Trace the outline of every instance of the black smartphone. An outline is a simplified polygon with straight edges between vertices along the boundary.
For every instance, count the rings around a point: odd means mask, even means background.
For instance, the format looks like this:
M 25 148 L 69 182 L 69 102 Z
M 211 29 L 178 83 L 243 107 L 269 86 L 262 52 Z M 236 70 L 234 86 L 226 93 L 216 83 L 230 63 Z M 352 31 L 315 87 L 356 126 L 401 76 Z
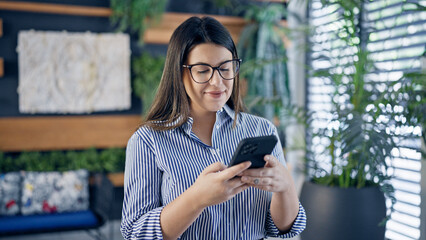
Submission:
M 235 151 L 231 160 L 229 166 L 233 166 L 246 161 L 252 161 L 250 168 L 260 168 L 265 166 L 264 156 L 270 154 L 274 148 L 277 142 L 277 138 L 274 134 L 269 136 L 265 136 L 246 138 L 241 140 Z

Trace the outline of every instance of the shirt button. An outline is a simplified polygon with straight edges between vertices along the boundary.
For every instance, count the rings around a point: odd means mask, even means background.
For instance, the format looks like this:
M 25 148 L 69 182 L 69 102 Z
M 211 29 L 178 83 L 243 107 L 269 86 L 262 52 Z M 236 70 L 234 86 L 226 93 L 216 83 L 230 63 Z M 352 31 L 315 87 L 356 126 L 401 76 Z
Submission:
M 216 125 L 216 129 L 219 129 L 219 125 Z

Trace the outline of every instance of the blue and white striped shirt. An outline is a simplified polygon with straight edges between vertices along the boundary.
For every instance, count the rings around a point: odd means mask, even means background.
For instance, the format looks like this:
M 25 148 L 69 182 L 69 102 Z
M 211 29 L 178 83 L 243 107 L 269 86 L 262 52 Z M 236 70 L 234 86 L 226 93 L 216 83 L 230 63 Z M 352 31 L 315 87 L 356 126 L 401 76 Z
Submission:
M 234 116 L 234 111 L 225 105 L 217 114 L 212 136 L 212 146 L 205 145 L 191 130 L 193 122 L 191 118 L 183 126 L 167 131 L 154 131 L 146 127 L 142 127 L 136 131 L 130 139 L 127 146 L 124 189 L 125 187 L 121 229 L 122 234 L 125 239 L 162 239 L 162 232 L 160 224 L 160 214 L 164 206 L 171 202 L 192 185 L 203 170 L 212 163 L 219 162 L 228 165 L 235 150 L 240 140 L 249 137 L 277 134 L 275 126 L 268 120 L 244 113 L 239 116 L 236 128 L 232 128 Z M 281 233 L 274 224 L 269 211 L 272 193 L 254 188 L 249 188 L 226 202 L 206 208 L 182 235 L 180 239 L 259 239 L 269 236 L 285 238 L 290 238 L 300 233 L 306 227 L 306 215 L 303 207 L 299 204 L 299 213 L 290 231 L 286 233 Z M 283 151 L 279 142 L 272 153 L 285 165 Z

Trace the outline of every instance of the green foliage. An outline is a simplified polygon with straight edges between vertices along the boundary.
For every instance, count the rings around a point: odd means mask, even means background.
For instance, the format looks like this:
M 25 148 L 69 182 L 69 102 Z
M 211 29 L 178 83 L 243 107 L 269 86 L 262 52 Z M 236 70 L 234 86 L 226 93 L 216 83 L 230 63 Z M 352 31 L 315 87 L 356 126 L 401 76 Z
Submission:
M 215 4 L 215 6 L 216 6 L 220 8 L 221 7 L 226 7 L 231 5 L 232 3 L 232 1 L 230 0 L 209 0 Z
M 420 126 L 423 132 L 422 135 L 423 141 L 426 142 L 426 84 L 426 72 L 411 72 L 409 73 L 405 73 L 399 80 L 387 84 L 386 91 L 378 99 L 382 104 L 380 107 L 389 114 L 393 114 L 391 116 L 396 126 L 400 127 L 406 125 L 407 122 L 415 126 Z M 389 107 L 383 108 L 386 106 L 402 106 L 396 111 L 388 111 Z M 405 137 L 412 137 L 411 134 Z
M 44 170 L 47 171 L 51 171 L 55 168 L 53 162 L 50 162 L 50 158 L 41 157 L 41 153 L 39 152 L 24 152 L 19 155 L 18 161 L 24 163 L 25 163 L 26 169 L 29 171 L 40 171 Z
M 143 35 L 146 29 L 150 26 L 158 21 L 165 9 L 166 4 L 168 0 L 129 0 L 125 1 L 119 0 L 111 0 L 110 5 L 112 12 L 110 19 L 113 24 L 118 24 L 118 31 L 124 31 L 128 29 L 134 32 L 139 32 L 140 42 L 143 43 Z
M 118 170 L 123 171 L 125 167 L 125 161 L 122 160 L 125 159 L 125 151 L 123 151 L 123 149 L 114 148 L 110 148 L 112 149 L 107 149 L 101 152 L 99 156 L 99 160 L 103 165 L 103 167 L 106 172 L 115 172 Z
M 61 165 L 61 169 L 84 169 L 88 166 L 84 162 L 80 161 L 80 156 L 82 153 L 80 152 L 72 151 L 68 151 L 64 153 L 65 157 L 67 160 L 66 165 L 65 163 L 62 167 Z
M 25 171 L 64 171 L 82 169 L 86 169 L 92 172 L 120 172 L 124 171 L 125 159 L 125 149 L 117 148 L 112 148 L 99 151 L 93 148 L 92 148 L 81 151 L 70 151 L 62 152 L 64 151 L 38 152 L 23 152 L 16 156 L 8 155 L 0 152 L 0 172 L 7 172 L 24 170 Z
M 19 161 L 21 160 L 17 159 L 14 159 L 10 156 L 5 155 L 3 152 L 0 152 L 0 172 L 9 172 L 18 170 L 22 168 L 23 168 L 24 164 Z
M 52 151 L 45 154 L 45 158 L 54 166 L 54 170 L 61 171 L 66 171 L 69 169 L 80 169 L 78 168 L 73 168 L 73 166 L 69 163 L 72 163 L 69 158 L 67 158 L 66 154 L 65 154 L 61 151 Z
M 220 14 L 228 12 L 229 13 L 234 13 L 230 15 L 232 15 L 240 13 L 242 8 L 244 8 L 244 5 L 248 5 L 246 4 L 250 1 L 244 0 L 201 0 L 203 1 L 212 3 L 216 9 Z
M 165 61 L 165 57 L 163 56 L 154 57 L 147 53 L 143 53 L 140 57 L 134 57 L 132 65 L 135 76 L 133 80 L 133 90 L 136 96 L 140 97 L 142 99 L 143 107 L 143 113 L 145 113 L 151 105 L 156 93 L 156 89 L 157 89 L 162 76 Z
M 276 117 L 280 118 L 282 109 L 290 103 L 290 96 L 287 67 L 286 62 L 286 52 L 283 41 L 283 33 L 287 30 L 280 23 L 283 18 L 287 13 L 285 7 L 281 4 L 264 4 L 260 6 L 253 5 L 246 10 L 245 18 L 250 22 L 242 31 L 238 44 L 238 52 L 243 61 L 240 74 L 241 79 L 246 79 L 248 86 L 247 94 L 245 97 L 245 102 L 250 112 L 263 116 L 272 121 Z
M 85 150 L 83 155 L 82 153 L 79 158 L 80 159 L 74 159 L 80 162 L 79 163 L 79 164 L 90 171 L 95 172 L 100 172 L 104 169 L 102 169 L 102 164 L 98 156 L 98 152 L 94 148 L 90 148 L 90 149 Z
M 366 75 L 373 71 L 375 67 L 369 56 L 368 52 L 364 50 L 361 43 L 354 40 L 359 38 L 359 21 L 357 17 L 362 1 L 322 1 L 326 4 L 336 4 L 342 8 L 346 24 L 338 32 L 338 36 L 348 36 L 338 38 L 356 51 L 352 62 L 346 64 L 334 63 L 333 68 L 317 71 L 314 76 L 330 80 L 335 90 L 330 96 L 332 101 L 333 113 L 326 127 L 314 130 L 313 137 L 328 139 L 328 146 L 323 150 L 322 154 L 330 156 L 331 166 L 330 170 L 324 169 L 324 163 L 318 160 L 314 154 L 309 154 L 308 166 L 315 181 L 326 185 L 333 185 L 343 187 L 363 187 L 372 183 L 380 185 L 386 190 L 385 194 L 392 198 L 393 190 L 388 181 L 392 176 L 388 169 L 391 165 L 391 151 L 398 146 L 397 139 L 414 137 L 412 134 L 395 133 L 395 128 L 409 125 L 422 127 L 424 132 L 425 126 L 425 118 L 426 74 L 417 72 L 404 74 L 402 78 L 394 82 L 389 82 L 383 87 L 376 87 L 374 82 L 366 82 Z M 337 69 L 353 69 L 350 73 Z M 342 57 L 346 54 L 342 52 Z M 339 34 L 343 32 L 347 34 Z

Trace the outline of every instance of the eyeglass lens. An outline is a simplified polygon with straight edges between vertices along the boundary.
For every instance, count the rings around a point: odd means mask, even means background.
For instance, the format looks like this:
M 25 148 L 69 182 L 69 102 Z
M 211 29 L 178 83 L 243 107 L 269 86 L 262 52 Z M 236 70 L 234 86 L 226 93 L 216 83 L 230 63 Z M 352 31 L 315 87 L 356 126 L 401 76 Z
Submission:
M 238 72 L 239 68 L 239 61 L 237 60 L 230 60 L 232 61 L 227 61 L 218 66 L 217 69 L 221 77 L 225 79 L 226 80 L 230 80 L 234 79 Z M 193 65 L 191 69 L 192 76 L 196 82 L 201 82 L 199 83 L 207 82 L 212 78 L 213 74 L 213 68 L 207 65 Z

